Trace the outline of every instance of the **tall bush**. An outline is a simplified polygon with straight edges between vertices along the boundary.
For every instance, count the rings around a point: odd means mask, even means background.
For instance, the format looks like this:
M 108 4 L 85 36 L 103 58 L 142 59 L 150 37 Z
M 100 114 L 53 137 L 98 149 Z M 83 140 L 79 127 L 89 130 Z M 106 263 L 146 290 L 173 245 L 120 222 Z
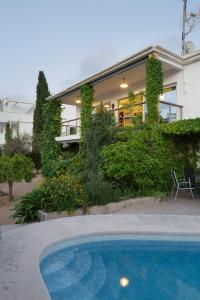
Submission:
M 98 171 L 102 160 L 101 155 L 101 150 L 103 146 L 114 142 L 115 138 L 115 122 L 114 117 L 112 112 L 106 110 L 102 103 L 96 113 L 92 115 L 88 122 L 87 130 L 85 134 L 85 152 L 86 156 L 84 160 L 84 166 L 83 170 L 81 174 L 81 178 L 83 182 L 85 187 L 85 191 L 86 203 L 89 205 L 100 204 L 104 204 L 109 202 L 116 198 L 116 194 L 111 183 L 107 182 L 104 178 L 102 173 Z
M 40 167 L 41 155 L 42 139 L 42 135 L 44 123 L 43 107 L 45 103 L 46 99 L 50 94 L 47 82 L 43 71 L 39 71 L 37 87 L 36 94 L 36 104 L 34 112 L 33 123 L 33 132 L 32 149 L 34 161 L 37 169 L 41 168 Z
M 11 154 L 11 149 L 12 135 L 12 131 L 11 127 L 10 122 L 7 122 L 6 125 L 5 139 L 5 143 L 3 147 L 3 151 L 5 155 L 10 156 Z
M 104 107 L 102 103 L 101 102 L 99 109 L 93 114 L 88 122 L 88 127 L 87 131 L 85 135 L 86 160 L 86 167 L 91 169 L 92 168 L 97 171 L 99 165 L 101 161 L 101 150 L 104 145 L 112 144 L 115 140 L 115 131 L 116 133 L 115 121 L 114 116 L 112 111 L 107 111 Z
M 44 120 L 42 138 L 42 174 L 47 177 L 51 177 L 53 172 L 54 172 L 54 166 L 55 164 L 59 159 L 61 153 L 61 149 L 60 145 L 56 142 L 55 138 L 60 135 L 61 129 L 61 107 L 60 102 L 59 100 L 49 101 L 47 100 L 43 108 L 43 116 Z
M 146 93 L 147 113 L 147 121 L 149 125 L 156 125 L 159 121 L 160 116 L 159 109 L 159 95 L 163 93 L 163 78 L 162 65 L 160 60 L 158 60 L 155 56 L 151 56 L 153 57 L 148 58 L 146 65 Z

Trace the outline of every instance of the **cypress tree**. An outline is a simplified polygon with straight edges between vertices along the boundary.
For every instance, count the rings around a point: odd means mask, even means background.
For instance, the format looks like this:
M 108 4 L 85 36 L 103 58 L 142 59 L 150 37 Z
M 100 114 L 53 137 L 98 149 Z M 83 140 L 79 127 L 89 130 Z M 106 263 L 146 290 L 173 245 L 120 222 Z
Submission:
M 35 112 L 34 110 L 33 125 L 33 133 L 32 150 L 33 158 L 35 163 L 36 169 L 40 169 L 41 159 L 41 153 L 42 135 L 44 123 L 43 109 L 45 101 L 46 98 L 50 95 L 47 82 L 43 71 L 39 71 L 38 81 L 36 95 L 37 93 Z
M 11 154 L 11 149 L 12 135 L 12 131 L 11 126 L 9 122 L 7 122 L 6 125 L 5 141 L 4 147 L 4 151 L 5 155 L 10 156 Z

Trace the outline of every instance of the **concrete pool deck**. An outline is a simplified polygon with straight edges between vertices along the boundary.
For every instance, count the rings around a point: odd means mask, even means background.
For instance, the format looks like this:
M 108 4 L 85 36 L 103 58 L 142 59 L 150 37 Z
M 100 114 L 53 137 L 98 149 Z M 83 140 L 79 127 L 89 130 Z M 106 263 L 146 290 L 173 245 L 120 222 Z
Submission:
M 117 214 L 113 215 L 95 215 L 65 218 L 27 225 L 11 230 L 2 231 L 0 242 L 0 299 L 5 300 L 49 300 L 50 298 L 41 277 L 39 267 L 39 261 L 41 253 L 49 245 L 58 241 L 87 235 L 117 233 L 156 234 L 196 235 L 200 237 L 200 216 L 176 215 L 138 215 Z

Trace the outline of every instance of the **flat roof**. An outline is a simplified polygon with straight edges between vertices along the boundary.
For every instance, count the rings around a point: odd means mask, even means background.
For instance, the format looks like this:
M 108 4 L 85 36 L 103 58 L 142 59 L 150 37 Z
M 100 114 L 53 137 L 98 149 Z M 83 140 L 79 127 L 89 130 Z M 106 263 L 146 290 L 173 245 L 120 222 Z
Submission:
M 194 51 L 194 52 L 183 57 L 165 48 L 158 45 L 152 45 L 138 52 L 103 70 L 67 88 L 53 95 L 48 97 L 47 100 L 51 100 L 60 99 L 73 93 L 79 90 L 82 85 L 87 83 L 93 85 L 98 83 L 112 76 L 119 74 L 120 72 L 128 70 L 132 68 L 145 62 L 149 55 L 154 52 L 158 54 L 163 60 L 163 61 L 167 59 L 170 63 L 178 68 L 182 68 L 184 64 L 189 64 L 200 60 L 200 50 Z
M 75 92 L 75 91 L 79 90 L 82 85 L 87 83 L 90 84 L 95 84 L 113 75 L 118 73 L 123 70 L 124 71 L 138 65 L 142 63 L 148 58 L 149 54 L 155 52 L 166 57 L 175 63 L 182 64 L 184 59 L 180 56 L 158 45 L 155 46 L 151 46 L 144 49 L 115 64 L 108 68 L 104 69 L 104 70 L 93 75 L 62 91 L 51 96 L 47 98 L 48 100 L 59 99 L 70 94 Z

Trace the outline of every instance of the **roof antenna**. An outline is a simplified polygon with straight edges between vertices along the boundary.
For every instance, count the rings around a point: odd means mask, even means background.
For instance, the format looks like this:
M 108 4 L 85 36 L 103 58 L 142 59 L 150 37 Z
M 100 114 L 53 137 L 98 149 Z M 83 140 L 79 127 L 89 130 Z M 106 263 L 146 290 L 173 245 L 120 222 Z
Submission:
M 195 26 L 197 20 L 200 20 L 200 7 L 199 9 L 196 13 L 190 12 L 188 14 L 187 9 L 187 4 L 188 0 L 183 0 L 184 4 L 183 5 L 183 17 L 182 34 L 182 56 L 188 54 L 188 47 L 186 41 L 186 36 L 191 33 Z M 190 48 L 191 50 L 191 46 L 190 44 Z

